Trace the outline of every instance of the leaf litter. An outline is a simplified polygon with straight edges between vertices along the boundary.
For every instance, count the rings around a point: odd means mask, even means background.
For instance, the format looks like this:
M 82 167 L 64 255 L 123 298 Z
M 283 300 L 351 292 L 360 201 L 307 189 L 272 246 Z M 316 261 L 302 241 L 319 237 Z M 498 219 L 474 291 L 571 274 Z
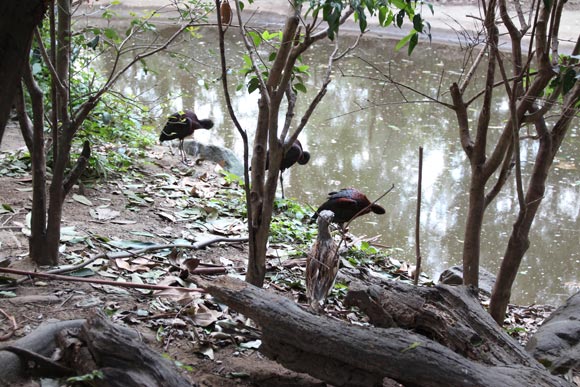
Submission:
M 216 244 L 201 250 L 178 248 L 153 251 L 112 259 L 98 259 L 69 275 L 100 276 L 114 281 L 173 286 L 166 290 L 130 289 L 109 285 L 91 284 L 71 307 L 76 318 L 79 309 L 102 308 L 113 319 L 154 333 L 156 341 L 170 357 L 188 365 L 209 361 L 219 368 L 227 352 L 250 357 L 261 345 L 259 329 L 249 320 L 217 302 L 207 294 L 189 291 L 184 288 L 196 287 L 194 269 L 208 264 L 224 268 L 228 275 L 243 279 L 246 265 L 246 246 Z M 63 219 L 62 242 L 64 249 L 63 263 L 73 265 L 104 252 L 130 252 L 161 244 L 173 243 L 180 244 L 198 242 L 219 236 L 246 237 L 244 192 L 240 186 L 227 180 L 212 167 L 201 173 L 172 169 L 170 174 L 151 167 L 155 173 L 139 168 L 115 181 L 92 187 L 94 193 L 74 194 L 72 202 L 80 204 Z M 314 226 L 309 224 L 303 210 L 296 210 L 287 201 L 280 201 L 275 219 L 285 219 L 273 227 L 290 227 L 290 235 L 274 230 L 268 253 L 269 258 L 266 285 L 271 291 L 284 293 L 299 303 L 306 303 L 304 276 L 305 254 L 314 235 Z M 365 267 L 374 275 L 399 281 L 411 282 L 414 266 L 392 257 L 392 251 L 379 250 L 363 239 L 358 239 L 347 253 L 340 256 L 344 267 Z M 551 310 L 547 307 L 511 307 L 508 332 L 523 342 Z M 339 280 L 332 290 L 325 307 L 327 313 L 357 325 L 368 325 L 367 317 L 342 305 L 349 286 Z M 3 203 L 2 208 L 14 218 L 14 223 L 25 224 L 23 204 Z M 83 210 L 89 222 L 103 226 L 96 231 L 85 222 L 66 222 Z M 72 296 L 79 290 L 73 288 L 59 291 Z M 14 292 L 3 290 L 0 296 L 12 298 Z M 427 286 L 432 284 L 430 279 L 423 276 L 420 283 Z M 50 315 L 56 312 L 47 306 L 43 313 Z M 94 205 L 100 201 L 107 201 L 106 205 Z M 229 375 L 236 375 L 236 370 L 228 370 Z M 198 354 L 197 360 L 191 357 L 193 353 Z

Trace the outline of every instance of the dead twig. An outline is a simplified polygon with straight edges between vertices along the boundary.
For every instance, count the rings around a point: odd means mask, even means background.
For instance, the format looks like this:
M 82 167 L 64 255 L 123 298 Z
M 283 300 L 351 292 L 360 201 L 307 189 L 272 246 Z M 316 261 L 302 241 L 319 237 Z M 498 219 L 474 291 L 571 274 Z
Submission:
M 11 322 L 12 326 L 12 330 L 6 334 L 1 336 L 0 337 L 0 341 L 5 341 L 11 338 L 15 332 L 18 328 L 18 325 L 16 321 L 14 316 L 10 315 L 2 309 L 0 307 L 0 313 L 2 314 Z
M 421 255 L 420 244 L 420 226 L 421 204 L 422 179 L 423 159 L 423 147 L 419 147 L 419 158 L 418 181 L 417 203 L 416 212 L 415 237 L 416 251 L 416 268 L 415 272 L 414 285 L 418 285 L 419 275 L 420 277 L 422 259 Z
M 202 289 L 198 288 L 190 288 L 171 286 L 143 284 L 128 282 L 120 282 L 108 280 L 93 279 L 74 277 L 47 273 L 35 272 L 6 268 L 0 268 L 0 273 L 7 273 L 23 275 L 31 277 L 37 277 L 52 280 L 56 280 L 74 282 L 81 282 L 93 284 L 106 285 L 118 287 L 143 289 L 160 290 L 169 290 L 174 289 L 192 292 L 206 292 Z

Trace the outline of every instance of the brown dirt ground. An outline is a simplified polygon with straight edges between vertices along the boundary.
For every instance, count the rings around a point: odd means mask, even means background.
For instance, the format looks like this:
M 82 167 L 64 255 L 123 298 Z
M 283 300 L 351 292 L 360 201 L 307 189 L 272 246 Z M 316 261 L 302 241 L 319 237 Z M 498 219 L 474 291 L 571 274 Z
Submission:
M 185 307 L 178 302 L 153 295 L 145 295 L 134 289 L 128 289 L 122 294 L 111 294 L 85 283 L 39 280 L 26 282 L 12 289 L 17 295 L 16 299 L 0 298 L 0 309 L 10 316 L 14 316 L 18 326 L 10 340 L 15 340 L 28 334 L 41 323 L 50 319 L 67 320 L 87 317 L 92 314 L 95 308 L 111 311 L 114 319 L 139 331 L 151 347 L 161 353 L 168 353 L 171 358 L 191 367 L 191 371 L 182 371 L 187 377 L 203 386 L 320 386 L 324 384 L 306 375 L 294 373 L 265 358 L 254 349 L 244 349 L 234 344 L 235 339 L 215 339 L 209 337 L 209 330 L 190 324 L 190 320 L 184 315 L 185 324 L 172 328 L 163 317 L 175 315 Z M 75 226 L 78 232 L 127 240 L 131 232 L 139 231 L 157 234 L 163 229 L 163 234 L 179 234 L 180 224 L 171 223 L 154 213 L 155 203 L 137 212 L 126 210 L 126 198 L 120 194 L 115 179 L 81 192 L 92 202 L 104 201 L 110 203 L 110 207 L 122 212 L 120 217 L 137 223 L 124 225 L 95 221 L 89 213 L 89 207 L 70 199 L 66 199 L 63 217 L 63 226 Z M 30 186 L 30 177 L 0 177 L 0 202 L 11 206 L 17 212 L 0 215 L 0 261 L 10 259 L 10 268 L 32 271 L 36 269 L 27 257 L 28 245 L 27 239 L 21 230 L 31 205 L 31 192 L 22 189 Z M 246 246 L 217 244 L 195 252 L 195 257 L 202 262 L 219 264 L 223 258 L 231 259 L 234 268 L 245 266 Z M 176 157 L 169 155 L 165 148 L 154 147 L 149 154 L 155 163 L 145 166 L 143 181 L 157 173 L 173 173 L 176 167 L 183 168 Z M 214 163 L 203 162 L 195 167 L 194 176 L 220 180 Z M 8 129 L 2 145 L 4 151 L 22 146 L 19 134 L 13 127 Z M 0 337 L 13 331 L 10 321 L 0 313 Z M 86 256 L 86 246 L 73 246 L 67 252 L 77 249 L 79 255 Z M 168 313 L 164 314 L 151 306 L 156 303 L 166 306 Z M 213 360 L 202 354 L 210 346 L 215 354 Z M 136 311 L 146 310 L 150 314 L 145 318 L 136 317 Z M 155 339 L 161 325 L 165 328 L 160 341 Z M 224 315 L 235 318 L 242 318 L 231 312 Z M 146 237 L 134 236 L 130 238 L 148 241 Z M 156 239 L 155 243 L 168 243 Z

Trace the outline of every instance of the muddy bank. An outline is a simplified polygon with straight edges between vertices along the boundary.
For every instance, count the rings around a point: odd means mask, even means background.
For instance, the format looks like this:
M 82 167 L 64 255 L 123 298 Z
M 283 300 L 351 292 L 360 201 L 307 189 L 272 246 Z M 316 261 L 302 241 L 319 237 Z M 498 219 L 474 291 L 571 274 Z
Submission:
M 458 44 L 460 39 L 464 39 L 462 31 L 466 30 L 469 36 L 474 36 L 482 18 L 477 1 L 459 0 L 444 0 L 433 2 L 434 14 L 425 5 L 421 12 L 430 25 L 433 43 L 450 44 Z M 287 0 L 257 0 L 252 4 L 247 4 L 242 16 L 243 22 L 251 26 L 269 29 L 279 28 L 283 21 L 289 6 Z M 121 4 L 114 6 L 115 13 L 121 18 L 132 18 L 131 13 L 140 13 L 144 11 L 158 10 L 159 15 L 155 21 L 161 25 L 168 25 L 175 24 L 174 20 L 178 15 L 172 5 L 170 0 L 123 0 Z M 571 52 L 579 33 L 577 24 L 580 19 L 580 0 L 569 0 L 562 18 L 560 33 L 560 48 L 563 53 Z M 411 27 L 411 23 L 407 23 L 402 29 L 394 27 L 383 28 L 379 27 L 376 18 L 369 18 L 369 22 L 367 35 L 372 37 L 394 39 L 400 38 L 406 35 Z M 82 9 L 83 17 L 91 19 L 100 18 L 104 9 L 111 1 L 94 2 L 89 6 Z M 351 20 L 341 27 L 342 31 L 351 34 L 359 33 L 359 27 Z M 210 24 L 215 21 L 215 15 L 210 13 L 208 19 Z M 502 49 L 509 49 L 508 41 L 504 40 Z M 422 41 L 429 42 L 425 36 Z M 234 21 L 237 19 L 234 13 Z

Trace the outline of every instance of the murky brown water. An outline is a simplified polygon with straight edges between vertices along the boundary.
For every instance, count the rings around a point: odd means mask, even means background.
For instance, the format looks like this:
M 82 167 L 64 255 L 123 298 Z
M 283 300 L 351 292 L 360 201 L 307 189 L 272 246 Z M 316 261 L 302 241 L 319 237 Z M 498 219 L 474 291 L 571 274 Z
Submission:
M 311 163 L 288 170 L 285 176 L 286 194 L 314 207 L 322 203 L 328 192 L 343 187 L 356 186 L 374 200 L 394 184 L 396 189 L 379 202 L 388 209 L 385 216 L 369 215 L 352 222 L 351 232 L 369 236 L 380 235 L 379 243 L 397 248 L 400 258 L 414 262 L 414 229 L 417 191 L 418 147 L 424 147 L 424 160 L 421 235 L 424 270 L 435 278 L 447 267 L 461 262 L 462 240 L 466 210 L 469 167 L 458 140 L 455 117 L 451 110 L 433 103 L 402 103 L 402 92 L 409 102 L 424 99 L 379 81 L 380 74 L 359 58 L 349 58 L 338 65 L 345 75 L 336 72 L 327 94 L 300 138 L 303 145 L 312 155 Z M 580 179 L 576 157 L 580 147 L 578 135 L 579 124 L 576 120 L 550 179 L 546 197 L 534 225 L 531 237 L 532 244 L 521 267 L 512 301 L 518 303 L 558 303 L 578 289 L 580 260 L 579 247 Z M 226 146 L 242 156 L 242 143 L 227 113 L 219 78 L 216 37 L 211 32 L 202 32 L 204 38 L 185 43 L 177 51 L 191 58 L 183 71 L 168 54 L 147 60 L 150 72 L 136 71 L 121 84 L 125 93 L 153 102 L 155 119 L 162 124 L 166 115 L 177 109 L 192 108 L 202 117 L 210 116 L 216 123 L 215 129 L 195 135 L 198 140 Z M 447 101 L 449 85 L 458 78 L 464 57 L 457 47 L 418 47 L 411 58 L 404 52 L 393 52 L 393 42 L 379 39 L 370 39 L 363 42 L 356 54 L 394 76 L 397 80 L 434 97 L 439 93 Z M 493 203 L 486 214 L 482 246 L 482 266 L 496 273 L 518 206 L 512 181 Z M 235 90 L 235 83 L 242 82 L 233 70 L 231 77 L 234 108 L 243 126 L 251 134 L 255 126 L 258 95 Z M 535 143 L 523 141 L 521 149 L 525 172 L 532 167 Z M 319 85 L 326 62 L 321 55 L 319 64 L 312 65 L 310 85 Z M 507 101 L 503 100 L 494 107 L 496 133 L 507 113 Z M 232 41 L 227 45 L 230 56 L 244 51 Z M 305 110 L 304 95 L 300 95 L 299 114 Z M 228 65 L 235 70 L 239 64 L 232 56 Z M 471 110 L 473 121 L 477 116 L 477 110 Z M 235 40 L 235 33 L 230 29 L 229 35 Z

